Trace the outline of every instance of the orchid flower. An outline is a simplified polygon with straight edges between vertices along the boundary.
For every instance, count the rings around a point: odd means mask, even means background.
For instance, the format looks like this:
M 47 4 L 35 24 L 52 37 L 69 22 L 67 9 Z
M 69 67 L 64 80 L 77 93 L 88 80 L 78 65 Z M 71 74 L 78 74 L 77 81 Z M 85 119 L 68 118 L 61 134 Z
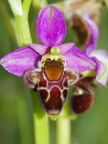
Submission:
M 96 78 L 88 74 L 84 76 L 84 72 L 82 77 L 82 74 L 78 82 L 75 83 L 75 87 L 71 98 L 71 107 L 75 114 L 80 114 L 84 112 L 89 109 L 92 105 L 94 100 L 94 93 L 90 90 L 90 86 L 91 82 Z M 104 83 L 106 83 L 108 79 L 108 65 L 107 61 L 108 59 L 108 55 L 106 51 L 104 50 L 95 50 L 97 45 L 97 42 L 99 34 L 99 30 L 95 22 L 91 20 L 91 18 L 88 14 L 84 15 L 84 20 L 89 29 L 90 33 L 91 36 L 88 44 L 86 46 L 85 44 L 84 50 L 85 54 L 86 54 L 93 59 L 99 64 L 98 66 L 105 70 L 101 76 L 101 84 Z M 98 63 L 99 60 L 100 62 Z M 104 74 L 104 79 L 103 77 Z M 98 59 L 98 61 L 96 60 Z
M 104 78 L 103 77 L 102 79 L 103 75 L 101 78 L 101 80 L 103 79 L 103 83 L 105 83 L 107 82 L 108 76 L 108 67 L 105 61 L 107 56 L 107 52 L 104 51 L 106 50 L 96 50 L 98 38 L 99 36 L 99 30 L 97 26 L 94 21 L 92 21 L 89 17 L 85 16 L 87 17 L 84 17 L 84 19 L 90 31 L 91 35 L 90 41 L 89 42 L 84 48 L 84 52 L 90 57 L 96 61 L 97 61 L 98 64 L 98 60 L 101 64 L 100 66 L 102 70 L 103 68 L 105 71 L 103 72 Z M 102 85 L 106 86 L 104 84 Z M 104 69 L 103 67 L 104 64 Z
M 92 58 L 76 47 L 75 48 L 74 43 L 70 43 L 62 44 L 62 43 L 66 36 L 66 26 L 63 14 L 62 13 L 57 7 L 50 5 L 44 8 L 39 12 L 36 25 L 36 29 L 38 37 L 42 44 L 43 45 L 37 44 L 31 44 L 27 46 L 20 48 L 9 53 L 2 58 L 1 57 L 0 63 L 3 67 L 6 70 L 10 73 L 24 78 L 24 81 L 27 86 L 37 92 L 42 106 L 43 108 L 50 117 L 57 116 L 61 111 L 65 103 L 69 88 L 70 85 L 74 85 L 79 79 L 79 77 L 80 73 L 89 71 L 93 71 L 97 74 L 95 76 L 98 82 L 104 85 L 107 83 L 103 80 L 105 76 L 103 73 L 105 72 L 105 66 L 95 58 Z
M 94 0 L 87 1 L 85 0 L 64 0 L 64 6 L 63 10 L 65 17 L 66 20 L 68 25 L 70 28 L 75 30 L 77 34 L 76 37 L 76 41 L 81 45 L 85 47 L 86 46 L 88 46 L 91 40 L 92 34 L 91 35 L 91 30 L 89 29 L 88 24 L 86 21 L 88 21 L 88 20 L 95 24 L 96 26 L 99 25 L 100 17 L 100 13 L 101 15 L 100 8 L 105 4 L 101 2 L 97 2 Z M 97 27 L 96 29 L 96 34 L 97 32 Z M 95 44 L 94 47 L 96 47 Z M 95 36 L 95 33 L 94 34 Z

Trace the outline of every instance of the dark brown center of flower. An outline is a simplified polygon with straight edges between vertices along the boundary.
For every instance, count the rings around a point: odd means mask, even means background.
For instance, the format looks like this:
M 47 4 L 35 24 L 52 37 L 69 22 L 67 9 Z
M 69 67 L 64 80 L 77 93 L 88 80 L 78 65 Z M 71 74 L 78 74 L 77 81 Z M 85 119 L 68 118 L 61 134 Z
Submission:
M 92 104 L 94 99 L 94 95 L 92 91 L 90 90 L 90 86 L 89 88 L 91 82 L 93 81 L 94 77 L 85 77 L 81 76 L 79 80 L 79 81 L 76 82 L 75 86 L 76 86 L 73 92 L 73 94 L 71 100 L 71 107 L 74 112 L 74 113 L 79 114 L 83 113 L 84 112 L 90 108 Z

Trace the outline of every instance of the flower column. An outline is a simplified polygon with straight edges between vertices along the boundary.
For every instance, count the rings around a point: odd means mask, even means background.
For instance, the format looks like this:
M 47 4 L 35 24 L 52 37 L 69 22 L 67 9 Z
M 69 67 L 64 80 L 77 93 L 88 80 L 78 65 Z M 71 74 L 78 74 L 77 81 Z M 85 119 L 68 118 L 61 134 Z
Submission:
M 14 15 L 15 18 L 17 31 L 18 45 L 22 47 L 22 46 L 27 45 L 31 43 L 32 43 L 31 36 L 29 28 L 28 20 L 28 16 L 29 10 L 32 0 L 26 1 L 28 0 L 24 0 L 22 4 L 21 0 L 8 0 L 9 3 L 12 11 Z

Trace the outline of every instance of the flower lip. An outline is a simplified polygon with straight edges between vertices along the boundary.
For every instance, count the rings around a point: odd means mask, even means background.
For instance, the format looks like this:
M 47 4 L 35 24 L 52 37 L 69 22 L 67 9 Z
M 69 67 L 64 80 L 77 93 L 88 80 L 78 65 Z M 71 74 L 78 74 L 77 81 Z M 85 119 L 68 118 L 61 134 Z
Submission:
M 62 13 L 57 7 L 50 5 L 42 9 L 39 13 L 37 20 L 36 28 L 38 37 L 44 46 L 46 46 L 50 48 L 53 46 L 57 46 L 61 44 L 63 41 L 66 35 L 66 26 L 64 17 Z

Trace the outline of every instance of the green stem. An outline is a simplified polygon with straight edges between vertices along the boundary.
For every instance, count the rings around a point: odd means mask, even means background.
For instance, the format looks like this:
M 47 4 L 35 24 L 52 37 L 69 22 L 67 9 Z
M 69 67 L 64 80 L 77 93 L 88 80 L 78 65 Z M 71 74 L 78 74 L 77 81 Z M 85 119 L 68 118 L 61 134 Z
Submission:
M 31 44 L 32 42 L 30 31 L 29 26 L 28 19 L 28 15 L 30 7 L 32 0 L 23 0 L 23 4 L 21 0 L 8 0 L 9 3 L 12 11 L 14 15 L 16 24 L 17 34 L 18 41 L 18 45 L 22 47 L 23 46 Z
M 23 10 L 23 15 L 25 13 L 26 16 L 28 16 L 29 11 L 32 0 L 23 0 L 22 8 Z
M 48 117 L 44 111 L 43 110 L 40 104 L 37 94 L 33 91 L 31 91 L 33 104 L 34 114 L 33 119 L 34 117 L 34 130 L 35 144 L 49 144 L 49 121 Z
M 68 105 L 69 107 L 68 103 L 69 102 L 67 102 L 62 112 L 57 121 L 57 144 L 70 144 L 71 142 L 70 143 L 71 139 L 71 121 L 68 117 L 68 111 L 69 113 Z
M 16 25 L 17 29 L 18 38 L 19 42 L 19 46 L 22 46 L 20 47 L 31 44 L 32 42 L 30 31 L 29 27 L 28 20 L 27 16 L 23 15 L 21 16 L 15 16 Z
M 19 46 L 23 46 L 31 44 L 32 42 L 30 31 L 28 20 L 28 15 L 31 3 L 32 0 L 27 1 L 29 0 L 24 0 L 22 6 L 22 15 L 15 15 L 16 25 L 18 34 Z
M 76 119 L 77 117 L 77 115 L 73 114 L 71 114 L 70 109 L 70 100 L 69 96 L 71 96 L 73 89 L 72 85 L 69 89 L 69 92 L 65 107 L 64 108 L 59 117 L 57 121 L 57 144 L 72 144 L 72 136 L 71 132 L 72 130 L 72 126 L 71 121 Z

